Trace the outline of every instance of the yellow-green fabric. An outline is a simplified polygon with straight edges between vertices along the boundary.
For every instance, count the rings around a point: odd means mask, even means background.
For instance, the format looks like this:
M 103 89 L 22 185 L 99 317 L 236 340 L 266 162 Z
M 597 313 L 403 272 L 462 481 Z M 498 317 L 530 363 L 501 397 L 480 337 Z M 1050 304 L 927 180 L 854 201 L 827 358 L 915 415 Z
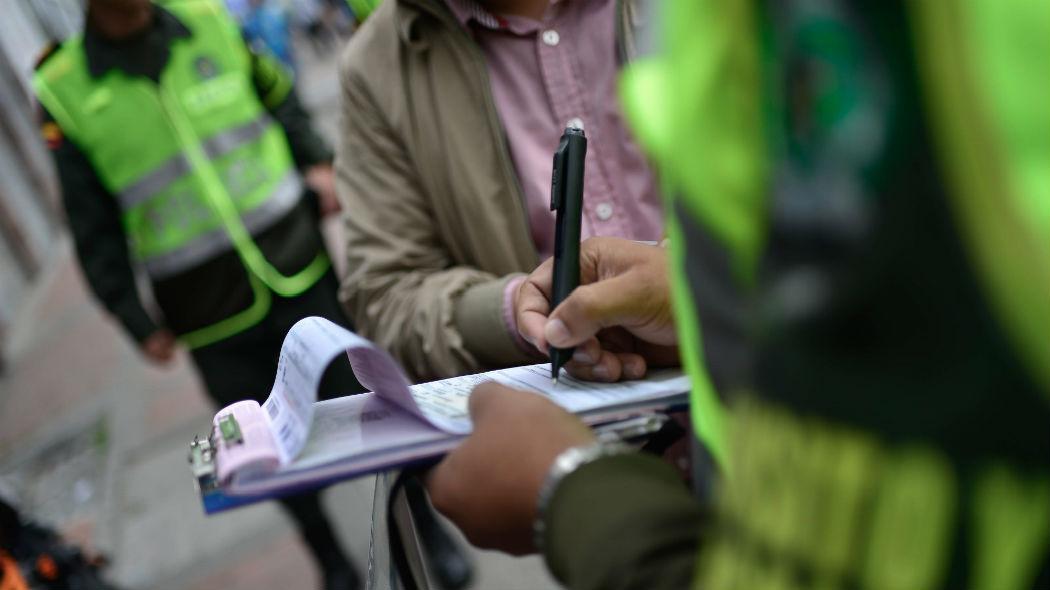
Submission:
M 1050 91 L 1050 5 L 1036 0 L 969 0 L 957 3 L 917 2 L 903 4 L 914 42 L 918 88 L 900 84 L 895 90 L 923 101 L 921 115 L 932 132 L 935 171 L 921 171 L 942 182 L 915 198 L 946 205 L 964 262 L 994 321 L 986 322 L 975 305 L 974 325 L 991 325 L 1017 366 L 988 364 L 1013 371 L 1001 380 L 1018 389 L 986 390 L 979 402 L 989 405 L 987 432 L 947 420 L 916 433 L 868 426 L 862 421 L 836 420 L 835 413 L 877 404 L 880 397 L 843 388 L 835 401 L 819 382 L 826 374 L 850 375 L 851 366 L 839 366 L 810 380 L 787 358 L 779 368 L 794 390 L 773 394 L 734 392 L 732 415 L 721 425 L 727 476 L 719 509 L 722 525 L 698 562 L 696 588 L 759 588 L 845 585 L 867 588 L 967 587 L 1021 589 L 1046 580 L 1050 530 L 1050 472 L 1034 456 L 1044 452 L 1038 426 L 1050 396 L 1050 112 L 1045 103 Z M 709 233 L 730 251 L 739 281 L 750 286 L 766 237 L 772 131 L 762 128 L 777 100 L 764 85 L 763 35 L 768 25 L 754 3 L 708 0 L 670 0 L 664 15 L 666 56 L 625 78 L 626 113 L 637 127 L 637 135 L 659 161 L 669 187 L 672 240 L 684 249 L 686 222 Z M 675 253 L 677 322 L 684 352 L 694 363 L 702 359 L 701 323 L 688 290 L 685 252 Z M 941 414 L 974 418 L 974 406 L 950 407 L 960 390 L 941 387 L 938 391 L 914 396 L 914 407 L 888 405 L 886 412 L 942 408 Z M 694 413 L 711 387 L 703 380 L 693 397 Z M 906 388 L 910 367 L 886 366 L 888 375 L 898 371 Z M 871 354 L 893 347 L 893 342 L 870 341 Z M 928 374 L 934 388 L 951 380 Z M 821 324 L 829 332 L 850 326 Z
M 965 3 L 917 3 L 914 11 L 928 79 L 931 111 L 936 114 L 948 177 L 953 181 L 954 208 L 992 301 L 1020 352 L 1050 398 L 1050 159 L 1050 110 L 1041 103 L 1050 91 L 1050 69 L 1033 78 L 1031 60 L 1050 51 L 1050 4 L 1018 0 L 1002 3 L 972 1 Z M 767 165 L 762 126 L 768 107 L 760 104 L 762 84 L 757 17 L 750 2 L 688 1 L 668 2 L 662 22 L 666 25 L 665 55 L 631 64 L 624 75 L 622 93 L 625 110 L 641 142 L 660 164 L 671 211 L 679 204 L 730 251 L 736 276 L 745 286 L 751 283 L 764 238 Z M 675 281 L 675 302 L 684 355 L 698 384 L 692 402 L 697 408 L 718 408 L 702 365 L 702 329 L 692 308 L 692 296 L 680 272 Z M 723 449 L 725 426 L 693 412 L 698 435 L 712 449 Z M 673 239 L 674 261 L 684 262 L 683 239 Z M 1010 42 L 1019 37 L 1032 41 L 1034 46 Z
M 921 68 L 929 83 L 927 97 L 955 204 L 956 222 L 964 228 L 972 257 L 997 314 L 1046 395 L 1050 399 L 1050 181 L 1050 109 L 1046 106 L 1050 85 L 1050 3 L 1030 0 L 969 1 L 958 3 L 915 3 L 912 7 L 915 32 L 921 46 Z
M 358 23 L 362 23 L 378 6 L 381 0 L 347 0 L 347 3 L 350 7 Z
M 190 37 L 174 41 L 169 60 L 157 83 L 112 70 L 97 78 L 90 74 L 80 37 L 69 40 L 38 71 L 33 81 L 38 97 L 69 137 L 87 154 L 106 189 L 117 198 L 133 255 L 155 280 L 172 276 L 201 263 L 233 246 L 252 276 L 256 303 L 236 316 L 182 337 L 190 346 L 199 346 L 228 337 L 261 319 L 269 308 L 267 288 L 284 296 L 295 296 L 311 286 L 330 265 L 323 252 L 307 268 L 292 276 L 283 276 L 268 262 L 250 237 L 290 212 L 302 195 L 302 186 L 282 128 L 268 116 L 264 103 L 279 104 L 291 89 L 290 83 L 270 85 L 269 96 L 258 98 L 253 87 L 251 57 L 236 26 L 221 6 L 208 0 L 186 0 L 164 4 L 191 31 Z
M 693 383 L 690 402 L 693 431 L 721 467 L 726 468 L 725 428 L 726 413 L 704 366 L 703 348 L 697 315 L 693 305 L 693 296 L 686 281 L 681 273 L 675 273 L 671 279 L 673 310 L 681 324 L 698 327 L 680 333 L 683 364 Z M 667 90 L 668 64 L 666 60 L 649 58 L 635 61 L 621 75 L 620 86 L 621 106 L 632 122 L 636 138 L 655 162 L 672 161 L 673 122 Z M 681 229 L 673 217 L 668 217 L 666 229 L 669 239 L 669 248 L 673 266 L 680 269 L 685 263 L 685 251 Z M 664 177 L 665 196 L 675 189 L 671 177 Z M 665 201 L 667 207 L 672 207 L 672 200 L 669 196 Z
M 730 253 L 730 263 L 736 280 L 746 289 L 753 283 L 755 268 L 763 243 L 763 205 L 766 177 L 761 119 L 758 48 L 751 30 L 752 11 L 749 3 L 699 2 L 671 2 L 663 21 L 667 26 L 665 55 L 633 62 L 626 70 L 620 86 L 624 108 L 642 144 L 659 164 L 669 213 L 679 200 Z M 692 419 L 696 434 L 724 468 L 729 468 L 725 460 L 727 415 L 704 366 L 702 331 L 694 304 L 695 295 L 681 272 L 672 277 L 673 299 L 684 363 L 694 383 L 691 395 Z M 668 223 L 672 258 L 679 269 L 684 264 L 686 244 L 678 223 L 672 217 Z

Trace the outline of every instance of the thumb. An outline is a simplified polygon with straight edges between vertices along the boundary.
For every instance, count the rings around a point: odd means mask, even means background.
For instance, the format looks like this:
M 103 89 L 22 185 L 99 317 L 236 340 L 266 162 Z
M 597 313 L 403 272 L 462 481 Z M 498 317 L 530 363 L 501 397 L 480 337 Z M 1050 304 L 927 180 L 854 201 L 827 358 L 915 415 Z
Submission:
M 483 416 L 497 401 L 502 392 L 507 388 L 495 382 L 487 381 L 479 384 L 474 388 L 468 398 L 468 411 L 472 421 L 478 422 Z
M 612 278 L 576 288 L 550 315 L 545 327 L 544 336 L 550 345 L 560 348 L 574 347 L 585 342 L 603 328 L 625 324 L 644 306 L 640 298 L 644 297 L 644 290 L 638 286 L 637 278 L 628 273 Z

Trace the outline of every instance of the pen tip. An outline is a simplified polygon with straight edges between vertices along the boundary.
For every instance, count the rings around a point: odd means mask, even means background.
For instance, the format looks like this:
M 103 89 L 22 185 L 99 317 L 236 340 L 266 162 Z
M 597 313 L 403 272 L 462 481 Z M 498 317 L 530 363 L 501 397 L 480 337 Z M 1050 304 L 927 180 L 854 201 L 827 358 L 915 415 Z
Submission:
M 552 377 L 551 382 L 554 386 L 558 385 L 558 378 L 556 377 Z

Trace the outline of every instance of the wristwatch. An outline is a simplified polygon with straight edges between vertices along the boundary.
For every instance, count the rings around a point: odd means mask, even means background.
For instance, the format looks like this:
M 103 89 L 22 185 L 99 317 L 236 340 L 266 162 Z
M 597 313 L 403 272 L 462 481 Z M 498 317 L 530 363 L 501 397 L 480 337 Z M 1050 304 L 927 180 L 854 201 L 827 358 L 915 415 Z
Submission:
M 544 538 L 547 527 L 546 518 L 550 503 L 557 488 L 564 478 L 581 467 L 600 458 L 622 454 L 632 451 L 631 447 L 620 442 L 597 442 L 569 448 L 560 453 L 554 460 L 542 485 L 538 497 L 537 512 L 533 527 L 535 547 L 542 553 L 544 546 Z

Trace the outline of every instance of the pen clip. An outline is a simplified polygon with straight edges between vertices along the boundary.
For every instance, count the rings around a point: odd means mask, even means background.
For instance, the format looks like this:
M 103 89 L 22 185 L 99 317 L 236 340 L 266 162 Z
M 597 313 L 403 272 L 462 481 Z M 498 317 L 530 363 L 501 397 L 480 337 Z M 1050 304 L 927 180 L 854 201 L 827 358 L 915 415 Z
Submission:
M 554 154 L 553 158 L 550 211 L 556 211 L 561 207 L 564 201 L 565 181 L 565 177 L 567 165 L 568 147 L 569 142 L 567 136 L 563 135 L 560 140 L 558 147 Z

